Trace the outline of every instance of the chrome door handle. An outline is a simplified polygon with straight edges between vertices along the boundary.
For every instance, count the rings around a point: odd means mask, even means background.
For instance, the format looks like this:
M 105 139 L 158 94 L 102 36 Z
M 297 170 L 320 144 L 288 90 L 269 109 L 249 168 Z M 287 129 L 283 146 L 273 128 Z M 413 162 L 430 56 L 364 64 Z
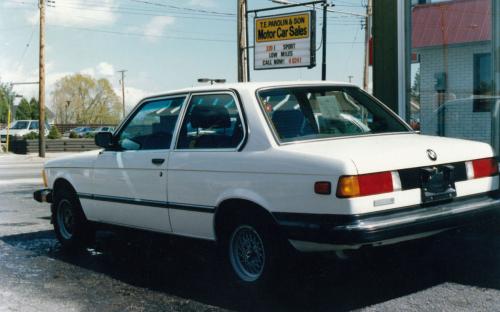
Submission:
M 153 160 L 152 158 L 152 163 L 156 165 L 160 165 L 164 163 L 165 161 L 165 159 L 161 158 L 154 158 Z

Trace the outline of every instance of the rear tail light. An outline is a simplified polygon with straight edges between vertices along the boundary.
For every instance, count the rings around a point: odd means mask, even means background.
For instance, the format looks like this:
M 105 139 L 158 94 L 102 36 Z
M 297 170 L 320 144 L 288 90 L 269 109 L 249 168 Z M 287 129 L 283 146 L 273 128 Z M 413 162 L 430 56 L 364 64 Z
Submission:
M 493 176 L 498 174 L 498 161 L 494 158 L 486 158 L 484 159 L 479 159 L 466 162 L 466 166 L 467 174 L 468 179 L 479 178 Z
M 342 176 L 339 180 L 337 191 L 337 196 L 343 198 L 365 196 L 386 193 L 392 192 L 396 189 L 400 189 L 400 183 L 398 172 L 384 172 L 352 176 Z

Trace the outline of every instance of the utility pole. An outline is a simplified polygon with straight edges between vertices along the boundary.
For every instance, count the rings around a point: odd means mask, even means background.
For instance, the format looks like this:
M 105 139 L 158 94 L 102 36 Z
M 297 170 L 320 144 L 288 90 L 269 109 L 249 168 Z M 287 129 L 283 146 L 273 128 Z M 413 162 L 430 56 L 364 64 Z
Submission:
M 39 28 L 39 157 L 44 158 L 45 156 L 45 0 L 39 0 L 40 21 Z
M 323 46 L 322 53 L 322 80 L 325 81 L 326 79 L 326 73 L 327 69 L 326 60 L 327 50 L 326 52 L 327 44 L 327 13 L 328 5 L 327 0 L 325 0 L 323 4 L 322 3 L 323 9 L 323 15 L 322 36 L 322 41 Z
M 367 12 L 365 20 L 365 51 L 364 70 L 363 85 L 363 89 L 368 92 L 369 82 L 369 72 L 370 48 L 370 44 L 372 24 L 372 1 L 374 0 L 368 0 L 367 7 Z
M 247 0 L 238 0 L 237 19 L 237 39 L 238 45 L 237 49 L 238 57 L 238 82 L 247 82 L 248 61 L 248 57 L 247 36 L 248 33 L 247 28 Z
M 121 78 L 120 83 L 121 81 L 122 97 L 122 105 L 123 115 L 123 119 L 125 119 L 125 89 L 124 84 L 125 72 L 128 70 L 120 70 L 117 72 L 121 73 Z

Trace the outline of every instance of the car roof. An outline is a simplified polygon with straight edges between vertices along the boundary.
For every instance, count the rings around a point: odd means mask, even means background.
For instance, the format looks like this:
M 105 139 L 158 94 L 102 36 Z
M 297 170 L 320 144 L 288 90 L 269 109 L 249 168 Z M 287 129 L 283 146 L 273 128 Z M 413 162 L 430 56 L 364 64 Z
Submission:
M 247 90 L 253 92 L 259 89 L 263 88 L 274 87 L 305 86 L 346 86 L 357 87 L 355 84 L 343 82 L 327 81 L 281 81 L 277 82 L 256 82 L 234 83 L 226 83 L 210 85 L 193 86 L 193 87 L 167 91 L 162 93 L 152 94 L 144 99 L 152 98 L 156 97 L 169 95 L 182 93 L 211 91 L 215 91 L 233 89 L 240 91 Z

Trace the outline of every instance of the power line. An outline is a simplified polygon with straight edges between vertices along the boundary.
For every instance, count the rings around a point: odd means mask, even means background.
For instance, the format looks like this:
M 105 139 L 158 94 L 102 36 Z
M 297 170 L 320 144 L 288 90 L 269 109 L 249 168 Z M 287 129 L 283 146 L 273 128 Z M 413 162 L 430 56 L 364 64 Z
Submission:
M 172 31 L 176 33 L 196 34 L 199 35 L 212 35 L 215 33 L 211 32 L 205 32 L 193 31 L 179 30 L 179 28 L 175 28 L 169 27 L 169 31 Z M 102 22 L 102 20 L 100 19 L 91 18 L 86 16 L 74 15 L 71 16 L 82 20 L 92 20 L 98 22 Z M 113 23 L 114 26 L 120 26 L 133 27 L 137 28 L 140 26 L 136 24 L 122 23 Z M 227 33 L 217 32 L 218 35 L 230 36 L 234 34 L 232 33 Z M 63 25 L 66 26 L 72 26 L 70 25 Z
M 110 13 L 116 13 L 133 15 L 150 16 L 159 16 L 172 17 L 201 20 L 220 21 L 233 21 L 236 19 L 232 16 L 215 15 L 207 13 L 198 13 L 194 12 L 190 13 L 176 11 L 154 10 L 138 8 L 115 6 L 104 6 L 101 4 L 97 7 L 92 7 L 75 4 L 58 4 L 57 7 L 73 10 L 84 11 L 88 11 Z M 4 0 L 9 2 L 14 3 L 25 5 L 32 5 L 25 2 L 21 2 L 12 0 Z M 17 9 L 23 9 L 22 7 Z M 163 13 L 169 13 L 167 14 L 161 14 Z
M 141 3 L 149 5 L 164 7 L 167 7 L 181 10 L 185 10 L 193 12 L 199 12 L 213 14 L 231 16 L 236 16 L 236 14 L 232 13 L 213 11 L 201 9 L 196 9 L 185 7 L 181 7 L 162 3 L 158 3 L 142 0 L 129 0 L 137 3 Z
M 0 31 L 10 31 L 23 29 L 28 28 L 29 28 L 32 26 L 13 26 L 15 27 L 0 28 Z
M 18 69 L 18 71 L 21 66 L 28 49 L 30 47 L 31 43 L 32 40 L 35 32 L 36 26 L 36 24 L 34 24 L 32 28 L 32 33 L 31 31 L 30 37 L 27 44 L 26 45 L 22 54 L 20 61 L 19 60 L 17 67 Z
M 106 12 L 104 13 L 113 12 L 123 14 L 135 15 L 148 16 L 154 16 L 175 17 L 180 18 L 201 20 L 220 21 L 229 21 L 234 23 L 235 19 L 231 17 L 220 16 L 216 16 L 212 17 L 201 15 L 203 16 L 197 16 L 194 14 L 189 14 L 178 12 L 171 14 L 164 14 L 146 13 L 149 12 L 157 12 L 159 11 L 148 10 L 144 10 L 138 11 L 130 9 L 102 9 L 86 7 L 72 6 L 62 5 L 60 6 L 69 9 L 81 11 L 81 10 L 97 12 Z M 180 14 L 187 14 L 185 15 L 178 15 Z
M 100 33 L 110 34 L 115 35 L 119 35 L 143 37 L 154 37 L 165 38 L 175 40 L 201 41 L 208 42 L 217 42 L 234 43 L 237 41 L 230 39 L 213 39 L 189 37 L 183 37 L 163 35 L 146 35 L 142 33 L 123 32 L 107 30 L 96 29 L 76 27 L 70 26 L 51 24 L 46 24 L 51 27 L 72 29 L 77 30 Z M 338 45 L 351 44 L 363 44 L 363 42 L 339 41 L 334 42 L 329 42 L 328 44 Z
M 155 37 L 171 39 L 180 40 L 196 41 L 219 42 L 229 42 L 234 43 L 234 40 L 224 39 L 213 39 L 194 37 L 184 37 L 164 35 L 146 35 L 143 33 L 123 32 L 108 30 L 97 29 L 85 28 L 69 26 L 53 24 L 48 24 L 48 26 L 55 27 L 71 29 L 85 31 L 103 33 L 121 35 L 125 35 L 143 37 Z

